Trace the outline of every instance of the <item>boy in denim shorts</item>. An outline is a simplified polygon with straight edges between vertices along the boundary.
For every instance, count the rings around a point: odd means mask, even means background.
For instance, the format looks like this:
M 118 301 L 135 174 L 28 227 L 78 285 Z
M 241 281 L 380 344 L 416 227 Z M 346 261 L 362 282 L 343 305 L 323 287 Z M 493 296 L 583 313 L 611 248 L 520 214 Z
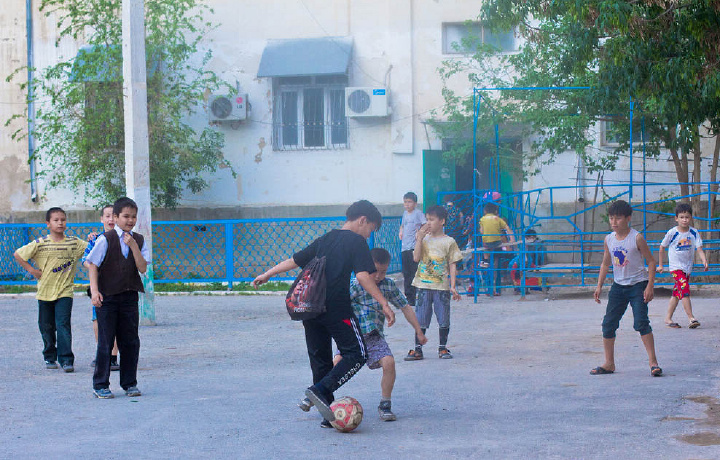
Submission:
M 449 359 L 453 357 L 447 347 L 450 323 L 450 299 L 452 294 L 453 301 L 461 299 L 456 289 L 456 262 L 461 260 L 462 256 L 454 239 L 444 233 L 444 227 L 447 217 L 447 210 L 441 206 L 431 206 L 426 213 L 427 223 L 420 228 L 417 233 L 417 242 L 415 246 L 413 255 L 415 261 L 419 262 L 418 269 L 412 284 L 418 289 L 415 312 L 423 334 L 429 326 L 434 309 L 439 328 L 439 343 L 438 356 L 443 359 Z M 404 360 L 411 361 L 423 359 L 422 343 L 415 339 L 415 348 L 410 350 Z
M 603 285 L 611 263 L 613 267 L 613 283 L 610 290 L 608 302 L 602 326 L 605 363 L 591 370 L 592 375 L 612 374 L 615 370 L 614 351 L 616 332 L 629 303 L 632 308 L 634 320 L 633 328 L 640 333 L 642 342 L 648 355 L 651 375 L 656 377 L 663 374 L 656 357 L 652 330 L 648 316 L 648 303 L 652 300 L 656 267 L 656 263 L 643 236 L 629 226 L 632 212 L 631 206 L 623 200 L 617 200 L 611 204 L 608 210 L 609 221 L 613 232 L 606 237 L 604 243 L 604 253 L 594 297 L 598 304 Z M 644 267 L 646 261 L 648 268 Z
M 367 365 L 370 369 L 382 368 L 383 372 L 381 383 L 381 399 L 378 409 L 381 421 L 393 421 L 397 419 L 391 408 L 391 396 L 396 377 L 394 357 L 384 337 L 384 330 L 385 316 L 381 306 L 355 279 L 351 282 L 350 293 L 352 305 L 359 322 L 361 331 L 365 342 L 368 356 Z M 391 257 L 387 250 L 380 248 L 373 248 L 371 253 L 376 270 L 371 276 L 388 303 L 401 310 L 406 319 L 415 331 L 418 341 L 422 344 L 426 344 L 427 340 L 422 331 L 412 307 L 396 285 L 393 280 L 386 277 Z M 342 357 L 338 351 L 334 359 L 334 364 L 339 363 Z M 307 403 L 301 403 L 302 409 Z

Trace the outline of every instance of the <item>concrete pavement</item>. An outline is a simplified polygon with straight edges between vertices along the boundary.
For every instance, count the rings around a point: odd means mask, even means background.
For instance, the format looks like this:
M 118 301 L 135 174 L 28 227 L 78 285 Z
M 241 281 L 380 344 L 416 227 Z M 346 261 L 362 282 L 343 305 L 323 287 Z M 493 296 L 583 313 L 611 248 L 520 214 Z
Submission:
M 377 413 L 381 372 L 365 368 L 336 394 L 356 397 L 365 407 L 365 419 L 357 431 L 347 434 L 320 428 L 318 412 L 303 413 L 294 406 L 311 380 L 301 324 L 289 321 L 280 296 L 156 296 L 157 327 L 141 327 L 141 353 L 138 377 L 142 398 L 124 397 L 115 371 L 111 378 L 114 400 L 97 400 L 91 395 L 91 363 L 94 353 L 89 299 L 76 296 L 73 314 L 73 332 L 76 373 L 43 369 L 36 301 L 31 297 L 0 297 L 0 458 L 243 458 L 254 459 L 295 458 L 613 458 L 720 458 L 720 414 L 718 338 L 720 318 L 716 293 L 706 291 L 692 297 L 701 328 L 690 330 L 682 310 L 675 317 L 684 327 L 677 330 L 664 327 L 662 319 L 667 303 L 667 292 L 651 302 L 651 317 L 663 378 L 651 378 L 644 350 L 628 312 L 618 332 L 615 375 L 591 376 L 587 371 L 603 362 L 600 324 L 605 306 L 593 303 L 591 290 L 564 290 L 551 295 L 531 294 L 523 301 L 513 295 L 454 303 L 449 345 L 456 359 L 436 359 L 437 325 L 431 324 L 425 361 L 405 362 L 401 359 L 412 344 L 412 330 L 400 314 L 397 325 L 386 331 L 397 360 L 397 381 L 392 399 L 397 422 L 380 422 Z

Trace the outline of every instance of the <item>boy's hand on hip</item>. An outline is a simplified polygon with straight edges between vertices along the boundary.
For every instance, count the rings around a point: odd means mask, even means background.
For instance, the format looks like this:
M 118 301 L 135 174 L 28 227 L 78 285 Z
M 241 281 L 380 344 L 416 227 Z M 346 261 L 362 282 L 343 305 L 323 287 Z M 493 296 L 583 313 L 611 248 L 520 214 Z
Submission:
M 594 299 L 596 303 L 600 303 L 600 296 L 602 288 L 598 286 L 594 292 Z
M 644 301 L 645 303 L 649 303 L 654 297 L 654 291 L 653 287 L 649 286 L 644 290 L 644 297 L 643 295 Z

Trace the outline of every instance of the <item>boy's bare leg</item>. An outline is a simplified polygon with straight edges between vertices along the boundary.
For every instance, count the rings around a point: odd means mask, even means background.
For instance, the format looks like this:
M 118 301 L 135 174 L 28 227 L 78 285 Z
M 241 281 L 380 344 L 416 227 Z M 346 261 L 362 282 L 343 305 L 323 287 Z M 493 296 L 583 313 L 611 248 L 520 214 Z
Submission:
M 98 339 L 98 329 L 97 320 L 94 320 L 92 321 L 94 334 L 96 343 L 97 343 Z
M 601 367 L 608 371 L 615 371 L 614 353 L 615 337 L 611 338 L 603 338 L 603 343 L 605 358 L 605 363 Z
M 669 305 L 665 320 L 665 324 L 668 325 L 672 323 L 673 323 L 672 317 L 675 311 L 678 304 L 679 300 L 676 296 L 672 295 L 670 298 Z M 683 300 L 683 305 L 684 303 L 684 298 Z
M 654 344 L 654 337 L 652 332 L 641 336 L 642 341 L 648 355 L 649 360 L 649 364 L 651 367 L 658 366 L 658 362 L 656 356 Z
M 685 312 L 690 322 L 692 322 L 696 320 L 694 316 L 692 311 L 691 300 L 689 296 L 685 296 L 682 300 L 682 304 Z
M 395 361 L 393 356 L 386 356 L 380 359 L 380 363 L 382 367 L 383 373 L 381 381 L 381 389 L 382 399 L 390 400 L 396 378 Z

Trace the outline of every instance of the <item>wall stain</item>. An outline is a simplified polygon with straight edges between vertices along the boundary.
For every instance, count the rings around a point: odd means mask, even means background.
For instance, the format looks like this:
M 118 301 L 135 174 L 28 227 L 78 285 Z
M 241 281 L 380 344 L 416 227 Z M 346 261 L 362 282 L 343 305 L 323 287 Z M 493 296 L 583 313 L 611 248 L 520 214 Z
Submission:
M 263 136 L 259 140 L 258 146 L 260 150 L 255 156 L 255 157 L 254 161 L 257 163 L 261 163 L 262 161 L 262 156 L 264 147 L 267 145 Z
M 678 417 L 669 416 L 664 418 L 663 421 L 696 421 L 695 425 L 714 427 L 716 431 L 703 431 L 695 433 L 675 436 L 676 439 L 689 444 L 700 446 L 707 446 L 720 445 L 720 433 L 716 430 L 720 425 L 720 402 L 715 398 L 707 396 L 692 396 L 682 398 L 698 404 L 703 404 L 707 406 L 705 410 L 706 418 Z

